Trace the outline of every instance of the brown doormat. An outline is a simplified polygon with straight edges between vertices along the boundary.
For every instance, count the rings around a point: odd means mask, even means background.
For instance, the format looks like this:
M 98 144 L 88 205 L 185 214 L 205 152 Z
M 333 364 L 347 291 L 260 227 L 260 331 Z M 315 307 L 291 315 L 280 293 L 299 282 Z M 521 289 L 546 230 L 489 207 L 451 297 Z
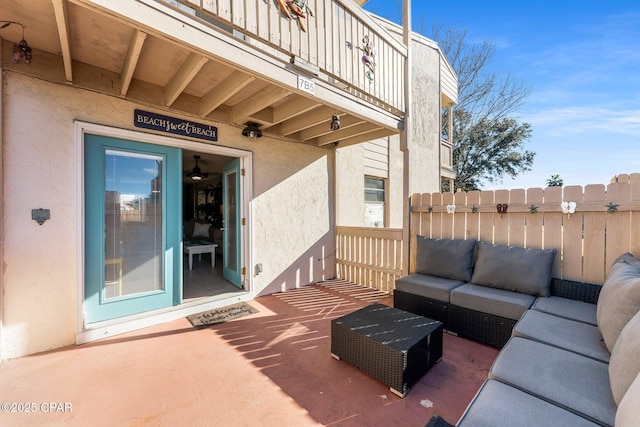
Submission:
M 215 324 L 221 323 L 235 319 L 252 314 L 256 313 L 259 311 L 247 303 L 241 302 L 235 304 L 187 316 L 187 320 L 196 328 L 203 328 Z

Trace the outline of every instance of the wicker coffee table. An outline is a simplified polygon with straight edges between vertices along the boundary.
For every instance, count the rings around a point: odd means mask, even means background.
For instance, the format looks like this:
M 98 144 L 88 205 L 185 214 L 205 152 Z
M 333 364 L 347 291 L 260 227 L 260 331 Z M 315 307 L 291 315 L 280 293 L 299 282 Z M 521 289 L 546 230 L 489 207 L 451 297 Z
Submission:
M 432 366 L 442 359 L 443 323 L 382 304 L 375 303 L 354 312 L 333 320 L 331 324 L 331 355 L 338 360 L 343 359 L 390 387 L 391 391 L 401 397 L 405 396 L 411 386 Z

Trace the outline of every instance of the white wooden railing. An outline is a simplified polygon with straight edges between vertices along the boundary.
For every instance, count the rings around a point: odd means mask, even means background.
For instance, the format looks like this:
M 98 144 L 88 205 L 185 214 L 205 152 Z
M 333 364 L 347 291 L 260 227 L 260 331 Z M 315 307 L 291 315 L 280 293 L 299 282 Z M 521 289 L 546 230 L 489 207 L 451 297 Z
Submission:
M 351 93 L 393 113 L 404 113 L 404 73 L 407 48 L 389 34 L 355 3 L 350 0 L 306 0 L 305 18 L 299 18 L 290 13 L 291 18 L 287 17 L 278 5 L 279 0 L 174 0 L 192 9 L 199 14 L 229 27 L 243 34 L 248 41 L 255 39 L 284 54 L 288 57 L 295 56 L 319 68 L 320 72 Z M 366 38 L 374 50 L 373 58 L 375 66 L 370 67 L 363 60 Z
M 402 276 L 403 255 L 402 234 L 402 229 L 355 227 L 337 226 L 336 230 L 337 266 L 336 273 L 339 278 L 382 291 L 391 293 L 395 287 L 395 280 Z

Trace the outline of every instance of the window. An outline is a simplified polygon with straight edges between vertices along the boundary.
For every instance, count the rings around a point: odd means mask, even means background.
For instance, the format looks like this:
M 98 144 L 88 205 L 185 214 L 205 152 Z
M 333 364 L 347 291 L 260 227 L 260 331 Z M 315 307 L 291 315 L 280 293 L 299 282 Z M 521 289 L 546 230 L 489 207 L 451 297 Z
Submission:
M 370 227 L 385 227 L 385 214 L 386 208 L 385 201 L 386 197 L 385 192 L 385 179 L 381 178 L 365 177 L 364 183 L 365 197 L 365 226 Z

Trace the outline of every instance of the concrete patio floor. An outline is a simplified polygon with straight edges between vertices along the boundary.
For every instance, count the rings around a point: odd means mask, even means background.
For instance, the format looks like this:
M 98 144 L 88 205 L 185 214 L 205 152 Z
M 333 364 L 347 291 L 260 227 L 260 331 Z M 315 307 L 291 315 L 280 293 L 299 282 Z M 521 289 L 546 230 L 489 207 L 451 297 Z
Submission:
M 445 333 L 443 360 L 423 376 L 403 399 L 395 395 L 386 386 L 345 362 L 330 357 L 330 320 L 377 301 L 392 305 L 392 297 L 351 283 L 335 280 L 253 300 L 249 303 L 260 311 L 256 314 L 202 329 L 196 329 L 185 319 L 179 320 L 101 341 L 7 361 L 0 365 L 0 402 L 15 403 L 33 409 L 31 413 L 4 412 L 0 412 L 0 426 L 64 425 L 91 426 L 394 426 L 424 426 L 433 413 L 437 413 L 451 422 L 457 421 L 483 381 L 499 350 Z

